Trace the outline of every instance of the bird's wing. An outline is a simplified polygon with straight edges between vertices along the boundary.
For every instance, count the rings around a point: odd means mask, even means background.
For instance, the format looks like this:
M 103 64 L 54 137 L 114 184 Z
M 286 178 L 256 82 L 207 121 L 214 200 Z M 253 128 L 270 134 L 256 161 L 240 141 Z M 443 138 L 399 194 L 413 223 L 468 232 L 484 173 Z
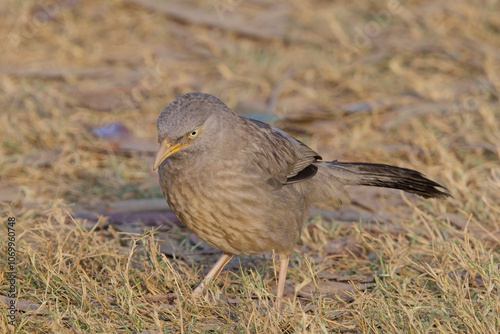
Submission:
M 290 136 L 284 132 L 265 123 L 251 119 L 241 118 L 246 122 L 245 126 L 249 126 L 255 131 L 249 131 L 251 144 L 246 148 L 259 157 L 258 162 L 259 166 L 270 174 L 270 176 L 276 180 L 281 184 L 288 184 L 302 181 L 313 177 L 317 171 L 317 166 L 312 164 L 322 157 L 306 145 L 300 141 Z

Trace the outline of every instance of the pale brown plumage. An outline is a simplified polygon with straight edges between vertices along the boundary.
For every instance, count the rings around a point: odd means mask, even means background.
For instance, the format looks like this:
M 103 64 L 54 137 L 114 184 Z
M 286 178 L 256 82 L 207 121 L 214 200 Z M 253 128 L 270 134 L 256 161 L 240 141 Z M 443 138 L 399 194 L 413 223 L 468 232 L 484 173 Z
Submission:
M 319 161 L 321 157 L 306 145 L 283 132 L 264 123 L 248 119 L 237 115 L 218 99 L 208 94 L 190 93 L 178 97 L 162 111 L 158 119 L 158 128 L 160 147 L 155 163 L 155 169 L 159 168 L 160 184 L 167 201 L 173 211 L 185 225 L 203 240 L 221 250 L 225 253 L 195 291 L 198 296 L 208 281 L 216 277 L 233 254 L 255 254 L 273 250 L 279 254 L 280 266 L 278 285 L 278 301 L 282 297 L 289 257 L 299 237 L 307 218 L 308 208 L 317 201 L 343 203 L 350 201 L 343 185 L 366 185 L 400 189 L 425 197 L 443 198 L 449 196 L 447 190 L 416 171 L 382 164 L 329 162 Z

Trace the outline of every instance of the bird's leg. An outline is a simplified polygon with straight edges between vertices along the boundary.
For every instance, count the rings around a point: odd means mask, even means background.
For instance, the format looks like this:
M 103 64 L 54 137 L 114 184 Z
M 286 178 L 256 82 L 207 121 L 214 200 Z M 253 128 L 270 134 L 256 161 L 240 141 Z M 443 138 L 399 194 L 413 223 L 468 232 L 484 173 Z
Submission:
M 201 297 L 204 291 L 206 285 L 208 285 L 211 280 L 216 278 L 220 273 L 226 264 L 230 261 L 233 256 L 233 254 L 227 253 L 223 253 L 223 254 L 218 260 L 205 277 L 202 281 L 196 288 L 193 292 L 193 297 Z
M 286 278 L 286 277 L 290 255 L 281 253 L 279 255 L 278 253 L 279 261 L 279 274 L 278 279 L 277 294 L 276 307 L 279 311 L 281 306 L 281 301 L 283 297 Z

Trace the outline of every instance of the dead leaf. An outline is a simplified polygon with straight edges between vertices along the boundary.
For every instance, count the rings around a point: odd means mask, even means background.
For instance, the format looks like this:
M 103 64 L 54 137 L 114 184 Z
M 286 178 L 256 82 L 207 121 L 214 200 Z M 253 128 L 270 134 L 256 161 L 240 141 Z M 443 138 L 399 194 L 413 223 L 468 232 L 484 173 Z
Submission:
M 358 245 L 358 240 L 355 236 L 349 235 L 328 241 L 323 247 L 324 251 L 329 255 L 340 254 L 346 254 L 348 255 L 352 253 L 357 256 L 361 256 L 363 249 Z
M 145 297 L 145 300 L 150 303 L 161 303 L 166 304 L 171 306 L 175 306 L 175 302 L 178 298 L 176 293 L 166 293 L 168 294 L 156 295 L 149 295 Z
M 6 296 L 0 295 L 0 300 L 6 305 L 4 306 L 9 306 L 13 300 L 15 305 L 15 309 L 19 311 L 27 312 L 32 311 L 38 311 L 38 313 L 48 313 L 48 312 L 47 308 L 41 306 L 40 304 L 21 299 L 18 299 L 10 298 Z
M 447 274 L 449 275 L 448 276 L 458 284 L 462 284 L 465 281 L 469 282 L 469 285 L 475 285 L 479 287 L 485 287 L 485 283 L 483 278 L 479 273 L 475 273 L 474 277 L 473 278 L 471 273 L 465 270 L 456 270 Z
M 123 123 L 119 122 L 114 122 L 95 128 L 91 131 L 100 138 L 109 139 L 109 140 L 113 139 L 117 140 L 125 138 L 131 135 L 130 131 Z

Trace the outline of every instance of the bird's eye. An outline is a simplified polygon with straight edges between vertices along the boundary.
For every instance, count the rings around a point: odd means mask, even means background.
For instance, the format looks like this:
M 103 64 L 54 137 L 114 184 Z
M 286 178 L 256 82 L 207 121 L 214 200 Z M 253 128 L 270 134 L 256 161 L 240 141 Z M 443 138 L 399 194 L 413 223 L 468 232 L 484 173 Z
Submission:
M 195 130 L 194 130 L 189 134 L 189 138 L 194 138 L 199 134 L 199 130 L 197 129 Z

